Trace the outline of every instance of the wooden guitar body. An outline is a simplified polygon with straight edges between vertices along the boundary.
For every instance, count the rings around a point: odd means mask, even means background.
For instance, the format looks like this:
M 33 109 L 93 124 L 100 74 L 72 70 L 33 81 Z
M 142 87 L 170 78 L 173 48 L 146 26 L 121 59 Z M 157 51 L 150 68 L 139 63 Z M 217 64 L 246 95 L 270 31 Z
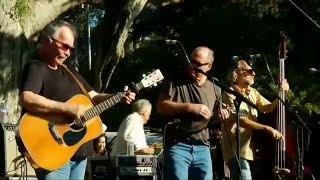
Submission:
M 19 125 L 19 133 L 22 141 L 33 161 L 39 166 L 48 170 L 53 170 L 57 169 L 67 162 L 74 154 L 81 145 L 99 136 L 102 132 L 102 123 L 100 118 L 98 115 L 85 122 L 85 127 L 78 129 L 74 124 L 73 126 L 67 123 L 58 123 L 62 120 L 60 116 L 52 115 L 37 115 L 30 113 L 26 113 L 21 119 Z M 83 95 L 76 95 L 67 101 L 66 103 L 73 103 L 85 105 L 91 107 L 93 106 L 89 99 Z M 58 136 L 63 142 L 59 142 Z M 55 131 L 55 135 L 53 135 L 53 131 Z M 54 138 L 56 134 L 57 138 Z

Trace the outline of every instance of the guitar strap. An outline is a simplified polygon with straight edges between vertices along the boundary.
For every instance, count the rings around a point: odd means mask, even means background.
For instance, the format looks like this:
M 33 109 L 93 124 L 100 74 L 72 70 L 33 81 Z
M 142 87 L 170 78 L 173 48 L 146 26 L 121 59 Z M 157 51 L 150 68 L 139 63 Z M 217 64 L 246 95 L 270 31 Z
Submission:
M 216 106 L 219 105 L 219 108 L 222 109 L 222 91 L 220 87 L 214 84 L 214 88 L 217 101 L 215 102 L 218 102 L 218 105 L 217 103 L 215 104 L 214 108 L 218 107 Z
M 92 100 L 88 93 L 88 92 L 83 85 L 78 79 L 72 72 L 65 64 L 60 64 L 75 80 L 79 86 L 84 95 L 88 97 L 93 104 L 95 105 L 94 101 Z

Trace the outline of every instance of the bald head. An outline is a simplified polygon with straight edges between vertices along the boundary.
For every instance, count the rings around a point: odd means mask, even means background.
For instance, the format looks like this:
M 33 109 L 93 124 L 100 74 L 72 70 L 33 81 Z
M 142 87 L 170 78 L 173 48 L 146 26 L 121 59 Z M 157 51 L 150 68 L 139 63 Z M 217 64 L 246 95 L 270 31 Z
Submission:
M 212 63 L 214 60 L 214 52 L 209 48 L 204 46 L 200 46 L 200 47 L 195 48 L 191 55 L 191 59 L 201 58 L 202 59 L 207 59 L 207 63 L 208 62 Z

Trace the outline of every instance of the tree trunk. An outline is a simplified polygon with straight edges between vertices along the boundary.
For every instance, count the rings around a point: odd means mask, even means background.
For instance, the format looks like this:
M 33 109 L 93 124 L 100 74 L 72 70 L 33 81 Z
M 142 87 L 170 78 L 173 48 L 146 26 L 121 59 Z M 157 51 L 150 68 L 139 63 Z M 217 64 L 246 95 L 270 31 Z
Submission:
M 102 0 L 77 0 L 79 1 L 67 0 L 41 1 L 35 0 L 1 0 L 0 3 L 0 100 L 6 100 L 5 107 L 8 112 L 8 121 L 13 124 L 18 120 L 20 113 L 20 107 L 18 104 L 18 90 L 23 67 L 28 60 L 30 52 L 34 50 L 35 41 L 40 30 L 46 25 L 52 21 L 62 13 L 83 3 L 92 4 L 98 6 L 104 5 Z M 109 13 L 105 17 L 102 32 L 103 39 L 107 39 L 107 41 L 103 41 L 101 51 L 97 53 L 96 59 L 97 61 L 95 70 L 96 74 L 95 81 L 99 88 L 97 89 L 106 89 L 113 72 L 119 61 L 124 55 L 124 44 L 127 38 L 129 29 L 133 21 L 142 10 L 147 0 L 105 0 L 105 7 Z M 104 73 L 108 76 L 101 76 L 102 72 L 106 70 L 107 64 L 111 73 Z
M 95 88 L 105 92 L 107 88 L 112 75 L 121 58 L 125 57 L 124 46 L 127 39 L 129 30 L 134 20 L 140 13 L 148 0 L 122 0 L 120 1 L 114 1 L 107 3 L 105 2 L 106 6 L 105 8 L 109 13 L 104 17 L 104 21 L 101 27 L 99 35 L 98 34 L 99 39 L 103 39 L 102 43 L 97 46 L 101 48 L 99 48 L 95 59 L 96 60 L 95 69 Z
M 16 2 L 7 0 L 9 1 L 1 1 L 0 18 L 0 57 L 0 79 L 2 80 L 0 83 L 0 101 L 1 99 L 5 100 L 5 107 L 8 112 L 8 122 L 13 123 L 17 121 L 19 114 L 20 110 L 20 106 L 18 104 L 18 89 L 19 79 L 21 68 L 26 61 L 27 51 L 27 46 L 26 39 L 23 33 L 23 30 L 17 18 L 12 11 Z
M 86 3 L 86 0 L 81 0 L 77 1 L 69 0 L 40 1 L 36 0 L 1 0 L 0 3 L 0 100 L 5 100 L 5 107 L 8 112 L 8 123 L 14 123 L 18 120 L 20 113 L 20 107 L 18 104 L 18 89 L 22 68 L 29 58 L 29 53 L 33 48 L 34 41 L 37 36 L 39 31 L 47 24 L 56 18 L 57 16 L 71 8 L 75 7 L 81 3 Z M 92 0 L 87 2 L 93 2 Z

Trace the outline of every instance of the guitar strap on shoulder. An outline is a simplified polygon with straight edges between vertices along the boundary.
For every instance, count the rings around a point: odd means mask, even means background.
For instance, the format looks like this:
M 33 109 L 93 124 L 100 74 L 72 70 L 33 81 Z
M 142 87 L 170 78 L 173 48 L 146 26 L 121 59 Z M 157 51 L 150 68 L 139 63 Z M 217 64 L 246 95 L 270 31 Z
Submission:
M 59 64 L 75 79 L 75 80 L 79 86 L 84 95 L 88 97 L 93 104 L 95 104 L 94 102 L 89 95 L 88 92 L 83 85 L 78 79 L 67 66 L 68 65 L 63 64 Z
M 216 108 L 218 104 L 221 109 L 222 107 L 222 91 L 220 87 L 214 84 L 214 89 L 216 97 L 216 99 L 218 103 L 216 103 L 214 107 Z

